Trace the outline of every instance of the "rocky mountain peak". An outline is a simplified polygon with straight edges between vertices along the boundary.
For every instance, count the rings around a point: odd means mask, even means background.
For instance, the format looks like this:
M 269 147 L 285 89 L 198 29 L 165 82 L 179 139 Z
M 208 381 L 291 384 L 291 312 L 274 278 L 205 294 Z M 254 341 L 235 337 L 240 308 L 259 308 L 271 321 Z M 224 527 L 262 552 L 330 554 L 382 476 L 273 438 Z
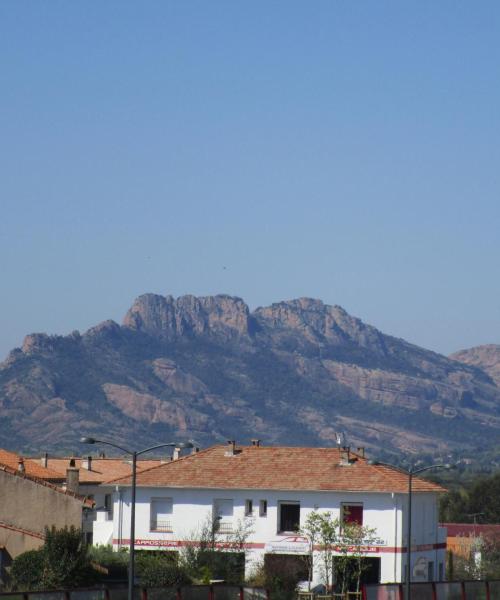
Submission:
M 454 361 L 385 334 L 347 313 L 343 308 L 308 297 L 279 302 L 251 313 L 242 299 L 226 295 L 200 297 L 147 294 L 137 298 L 121 325 L 106 320 L 80 335 L 77 331 L 67 336 L 29 335 L 0 367 L 0 421 L 5 445 L 73 448 L 81 431 L 108 436 L 125 443 L 144 437 L 152 443 L 176 436 L 193 438 L 207 444 L 222 439 L 264 437 L 272 444 L 335 444 L 338 431 L 344 431 L 350 442 L 383 451 L 439 453 L 473 448 L 479 439 L 482 444 L 495 443 L 500 429 L 500 391 L 495 374 L 500 362 L 500 346 L 481 347 L 453 355 Z
M 80 342 L 81 338 L 79 331 L 75 330 L 69 336 L 54 335 L 50 335 L 43 333 L 33 333 L 28 335 L 24 338 L 21 350 L 26 355 L 37 354 L 41 354 L 53 352 L 59 349 L 63 346 L 68 346 Z
M 385 346 L 383 337 L 377 329 L 350 315 L 341 307 L 337 305 L 327 305 L 320 300 L 309 298 L 300 298 L 273 304 L 269 307 L 261 307 L 255 311 L 254 315 L 263 328 L 292 331 L 314 344 L 322 344 L 326 343 L 339 346 L 352 344 L 366 348 L 381 354 L 385 354 Z
M 136 299 L 133 305 L 124 318 L 123 325 L 131 329 L 145 332 L 158 337 L 172 339 L 185 335 L 193 335 L 212 334 L 224 337 L 235 337 L 249 334 L 249 311 L 248 307 L 241 298 L 224 295 L 198 297 L 191 295 L 185 295 L 178 298 L 153 294 L 145 294 Z

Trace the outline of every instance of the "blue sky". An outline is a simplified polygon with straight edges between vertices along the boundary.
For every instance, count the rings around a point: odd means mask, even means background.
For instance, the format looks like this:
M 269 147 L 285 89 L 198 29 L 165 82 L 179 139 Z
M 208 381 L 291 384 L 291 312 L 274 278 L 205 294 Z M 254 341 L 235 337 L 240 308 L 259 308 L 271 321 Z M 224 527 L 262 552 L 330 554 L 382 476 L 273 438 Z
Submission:
M 66 333 L 87 328 L 109 317 L 119 321 L 139 293 L 203 294 L 226 293 L 242 296 L 253 307 L 299 296 L 312 296 L 344 308 L 389 333 L 443 353 L 483 343 L 500 343 L 500 3 L 449 1 L 324 1 L 308 2 L 160 1 L 18 2 L 0 2 L 0 273 L 0 359 L 30 332 Z

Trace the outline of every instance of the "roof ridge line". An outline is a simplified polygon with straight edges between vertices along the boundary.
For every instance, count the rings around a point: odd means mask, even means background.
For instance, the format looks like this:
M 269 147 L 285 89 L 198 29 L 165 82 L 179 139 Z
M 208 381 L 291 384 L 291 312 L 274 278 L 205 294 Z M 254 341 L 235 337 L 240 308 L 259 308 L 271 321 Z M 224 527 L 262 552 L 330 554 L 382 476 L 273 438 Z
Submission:
M 140 471 L 141 475 L 149 472 L 153 470 L 161 468 L 165 468 L 166 466 L 198 456 L 216 448 L 221 447 L 225 447 L 221 444 L 217 444 L 209 447 L 179 458 L 175 460 L 171 460 Z M 132 475 L 125 475 L 127 476 L 122 476 L 103 482 L 105 484 L 109 484 L 117 482 L 123 479 L 127 479 Z
M 37 484 L 42 485 L 60 493 L 73 497 L 89 507 L 90 509 L 96 504 L 85 496 L 79 495 L 72 491 L 62 488 L 35 476 L 20 472 L 7 465 L 0 464 L 0 471 L 3 471 L 15 476 L 31 481 Z

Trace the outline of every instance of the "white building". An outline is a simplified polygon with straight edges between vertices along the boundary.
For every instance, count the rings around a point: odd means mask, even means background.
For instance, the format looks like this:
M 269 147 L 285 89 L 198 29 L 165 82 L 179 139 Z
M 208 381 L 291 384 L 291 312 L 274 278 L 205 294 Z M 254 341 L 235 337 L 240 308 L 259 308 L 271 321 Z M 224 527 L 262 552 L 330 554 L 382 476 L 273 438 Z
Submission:
M 372 577 L 382 582 L 401 582 L 404 578 L 407 551 L 406 528 L 408 492 L 408 478 L 392 467 L 370 465 L 360 448 L 358 453 L 336 448 L 265 447 L 256 442 L 253 446 L 236 447 L 234 442 L 226 446 L 215 446 L 137 474 L 136 521 L 136 549 L 177 550 L 194 539 L 202 524 L 215 517 L 220 521 L 220 532 L 230 534 L 243 520 L 250 524 L 251 533 L 245 543 L 247 551 L 246 568 L 248 573 L 257 562 L 278 555 L 307 555 L 308 545 L 297 533 L 312 510 L 330 511 L 334 517 L 351 520 L 375 529 L 377 541 L 363 548 L 370 560 Z M 414 581 L 440 580 L 444 575 L 446 530 L 438 527 L 437 497 L 445 490 L 437 485 L 419 478 L 413 479 L 412 539 L 412 568 Z M 131 483 L 129 476 L 107 483 L 114 488 L 113 522 L 98 519 L 94 524 L 94 544 L 112 544 L 116 549 L 129 544 Z M 313 583 L 319 582 L 319 569 L 315 568 Z

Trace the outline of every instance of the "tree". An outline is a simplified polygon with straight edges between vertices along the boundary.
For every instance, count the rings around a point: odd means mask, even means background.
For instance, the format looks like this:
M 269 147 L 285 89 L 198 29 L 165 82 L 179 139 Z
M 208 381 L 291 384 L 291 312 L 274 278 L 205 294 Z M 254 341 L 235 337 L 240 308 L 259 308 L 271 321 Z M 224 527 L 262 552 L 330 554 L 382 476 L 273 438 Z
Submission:
M 199 529 L 192 532 L 188 543 L 182 550 L 180 560 L 181 564 L 192 579 L 200 583 L 207 583 L 212 579 L 223 579 L 230 583 L 239 583 L 243 580 L 246 549 L 246 541 L 251 533 L 252 523 L 250 519 L 238 520 L 232 534 L 220 534 L 219 529 L 219 520 L 209 515 Z
M 339 519 L 333 518 L 330 511 L 320 512 L 315 510 L 308 514 L 304 527 L 301 530 L 301 534 L 308 539 L 310 550 L 310 571 L 309 582 L 311 582 L 314 568 L 314 560 L 315 548 L 319 547 L 320 572 L 327 590 L 330 590 L 333 584 L 334 572 L 334 554 L 339 541 L 338 533 L 340 524 Z
M 44 566 L 44 560 L 43 549 L 38 550 L 31 550 L 21 554 L 13 560 L 10 571 L 10 583 L 9 587 L 15 590 L 26 590 L 26 591 L 43 589 L 41 584 Z
M 26 552 L 20 555 L 13 561 L 11 569 L 11 587 L 15 589 L 32 590 L 64 588 L 73 588 L 93 584 L 98 578 L 97 572 L 92 568 L 88 554 L 88 549 L 82 539 L 81 530 L 74 527 L 67 527 L 58 530 L 54 527 L 45 530 L 45 541 L 43 546 L 40 550 Z
M 355 582 L 356 592 L 359 592 L 362 575 L 368 568 L 364 547 L 374 544 L 377 538 L 376 533 L 376 529 L 363 526 L 353 523 L 348 524 L 344 524 L 341 539 L 341 546 L 344 545 L 349 553 L 351 562 L 353 566 L 352 575 Z
M 79 587 L 93 583 L 97 578 L 96 572 L 91 566 L 87 547 L 82 538 L 81 530 L 71 526 L 59 530 L 54 527 L 45 530 L 45 542 L 43 547 L 44 565 L 42 580 L 42 584 L 46 589 Z

